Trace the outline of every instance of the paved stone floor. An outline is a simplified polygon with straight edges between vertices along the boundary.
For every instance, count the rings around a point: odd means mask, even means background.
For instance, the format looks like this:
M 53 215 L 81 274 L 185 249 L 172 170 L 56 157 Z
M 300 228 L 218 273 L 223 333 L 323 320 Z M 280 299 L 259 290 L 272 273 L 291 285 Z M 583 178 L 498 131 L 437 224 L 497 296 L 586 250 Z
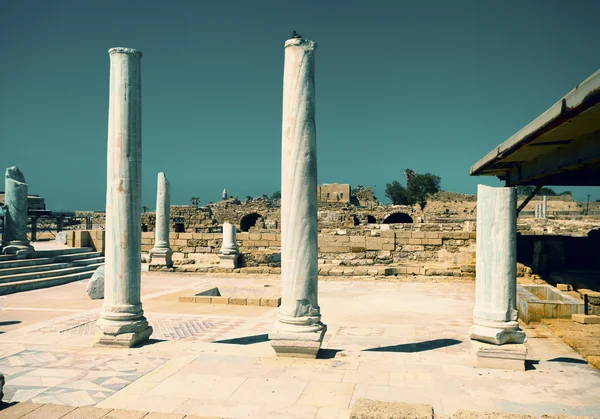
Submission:
M 468 335 L 474 300 L 474 283 L 324 281 L 320 283 L 320 305 L 328 330 L 319 360 L 277 359 L 266 337 L 275 319 L 277 309 L 265 307 L 178 303 L 178 297 L 209 286 L 261 287 L 275 284 L 276 278 L 214 277 L 144 272 L 142 283 L 144 311 L 155 331 L 148 344 L 134 349 L 92 348 L 93 330 L 102 302 L 89 300 L 85 292 L 85 280 L 57 287 L 0 297 L 0 370 L 6 377 L 4 402 L 22 401 L 73 406 L 96 406 L 100 408 L 231 418 L 346 418 L 357 398 L 432 404 L 437 414 L 452 414 L 458 409 L 522 413 L 600 416 L 600 372 L 587 365 L 580 357 L 542 325 L 527 328 L 529 356 L 528 371 L 516 372 L 471 368 Z

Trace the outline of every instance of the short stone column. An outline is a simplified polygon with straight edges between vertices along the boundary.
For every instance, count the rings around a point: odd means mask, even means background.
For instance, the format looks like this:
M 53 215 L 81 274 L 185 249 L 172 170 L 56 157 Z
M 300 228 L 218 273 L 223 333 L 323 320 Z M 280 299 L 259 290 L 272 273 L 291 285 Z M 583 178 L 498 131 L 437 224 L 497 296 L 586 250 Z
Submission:
M 535 219 L 539 219 L 540 217 L 540 205 L 541 204 L 537 203 L 535 205 L 535 210 L 534 217 Z
M 318 265 L 317 194 L 317 178 L 315 108 L 314 57 L 317 44 L 307 39 L 296 38 L 285 41 L 285 56 L 283 100 L 281 209 L 281 237 L 282 301 L 276 322 L 268 337 L 278 356 L 304 357 L 315 358 L 327 328 L 321 321 L 320 308 L 318 304 Z
M 150 267 L 165 267 L 170 268 L 173 266 L 172 255 L 172 249 L 170 248 L 169 235 L 170 211 L 170 184 L 163 171 L 158 174 L 156 210 L 155 237 L 155 242 L 154 247 L 149 251 L 150 263 Z
M 516 226 L 517 211 L 515 188 L 501 187 L 500 188 L 478 185 L 477 206 L 476 273 L 476 302 L 474 312 L 474 324 L 468 332 L 473 342 L 475 357 L 475 366 L 482 367 L 524 370 L 526 351 L 523 344 L 526 335 L 519 328 L 516 300 Z M 515 345 L 504 345 L 511 343 Z
M 131 347 L 148 339 L 153 332 L 143 314 L 140 297 L 141 275 L 141 188 L 142 167 L 141 154 L 142 149 L 141 136 L 141 52 L 128 48 L 114 48 L 109 50 L 110 62 L 109 112 L 108 125 L 108 146 L 106 220 L 105 279 L 104 303 L 97 325 L 95 340 L 96 345 L 124 346 Z
M 226 222 L 223 225 L 223 237 L 222 246 L 219 252 L 220 266 L 222 268 L 229 268 L 231 269 L 239 267 L 239 250 L 236 241 L 236 227 L 230 223 Z
M 28 209 L 28 185 L 23 174 L 19 168 L 14 166 L 6 169 L 5 182 L 5 204 L 7 208 L 6 224 L 4 227 L 3 240 L 4 244 L 3 253 L 16 255 L 19 258 L 25 258 L 31 256 L 34 250 L 27 237 Z

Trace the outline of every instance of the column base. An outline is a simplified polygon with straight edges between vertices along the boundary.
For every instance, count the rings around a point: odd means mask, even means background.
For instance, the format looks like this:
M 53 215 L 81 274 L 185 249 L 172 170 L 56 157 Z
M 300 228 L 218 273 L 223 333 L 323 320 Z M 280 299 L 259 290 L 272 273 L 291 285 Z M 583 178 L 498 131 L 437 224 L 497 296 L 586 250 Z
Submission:
M 8 245 L 3 248 L 2 253 L 10 255 L 16 255 L 17 259 L 22 259 L 27 258 L 32 256 L 34 252 L 33 246 L 31 246 L 29 241 L 10 241 Z
M 219 266 L 221 268 L 234 269 L 239 267 L 239 253 L 237 254 L 219 254 L 220 263 Z
M 147 321 L 143 316 L 136 321 L 123 321 L 107 320 L 101 317 L 98 321 L 94 341 L 94 346 L 127 347 L 133 347 L 148 340 L 154 331 Z
M 474 324 L 469 330 L 469 337 L 473 340 L 498 345 L 503 345 L 508 343 L 521 344 L 526 341 L 526 334 L 520 329 L 517 321 L 503 322 L 497 322 L 474 318 Z
M 303 331 L 307 326 L 298 326 L 296 331 L 292 330 L 296 327 L 287 324 L 283 326 L 284 330 L 279 329 L 280 322 L 277 322 L 273 330 L 269 334 L 269 338 L 271 345 L 275 351 L 277 356 L 282 357 L 309 358 L 314 359 L 317 355 L 322 343 L 327 327 L 326 325 L 320 322 L 316 324 L 310 325 L 310 331 Z
M 497 345 L 476 341 L 471 341 L 472 345 L 473 365 L 476 368 L 482 368 L 499 369 L 517 371 L 525 371 L 525 363 L 527 352 L 527 347 L 523 344 L 515 344 Z
M 165 249 L 161 248 L 154 248 L 150 250 L 149 255 L 150 259 L 149 266 L 158 266 L 170 268 L 173 267 L 172 252 L 170 248 Z

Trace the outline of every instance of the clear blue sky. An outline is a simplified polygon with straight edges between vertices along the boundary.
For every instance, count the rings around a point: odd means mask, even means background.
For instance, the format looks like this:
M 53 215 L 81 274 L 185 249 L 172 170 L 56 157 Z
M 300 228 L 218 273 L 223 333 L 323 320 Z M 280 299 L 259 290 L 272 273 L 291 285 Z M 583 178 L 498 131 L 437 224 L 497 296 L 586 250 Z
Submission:
M 600 67 L 598 24 L 600 1 L 511 0 L 435 1 L 162 1 L 0 0 L 0 169 L 16 164 L 23 170 L 32 193 L 44 196 L 50 210 L 103 209 L 105 204 L 109 58 L 107 50 L 118 45 L 142 50 L 143 120 L 143 204 L 154 209 L 157 173 L 164 170 L 171 182 L 173 204 L 189 204 L 191 196 L 200 196 L 202 204 L 219 200 L 223 188 L 240 197 L 268 194 L 280 189 L 281 120 L 283 45 L 293 29 L 319 44 L 316 59 L 317 134 L 319 182 L 375 185 L 376 196 L 383 201 L 385 184 L 402 178 L 404 168 L 441 175 L 443 190 L 475 194 L 477 183 L 501 185 L 494 177 L 470 178 L 468 169 L 486 153 L 527 124 Z M 576 188 L 576 199 L 600 199 L 600 188 Z

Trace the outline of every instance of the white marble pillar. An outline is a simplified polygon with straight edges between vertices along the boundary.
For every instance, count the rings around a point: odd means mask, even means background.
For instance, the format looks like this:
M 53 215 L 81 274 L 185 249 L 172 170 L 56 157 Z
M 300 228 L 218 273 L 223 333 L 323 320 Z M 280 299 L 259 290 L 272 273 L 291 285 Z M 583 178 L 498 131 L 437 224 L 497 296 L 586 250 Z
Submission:
M 141 182 L 142 169 L 141 152 L 141 52 L 131 48 L 114 48 L 109 50 L 110 66 L 108 137 L 106 220 L 105 281 L 104 304 L 98 321 L 95 342 L 99 345 L 122 346 L 130 347 L 147 340 L 152 333 L 152 329 L 144 316 L 140 299 L 141 265 Z
M 525 342 L 525 334 L 519 328 L 516 300 L 516 224 L 517 212 L 515 187 L 491 187 L 478 184 L 477 207 L 476 271 L 476 302 L 474 312 L 474 324 L 469 331 L 470 338 L 475 341 L 491 344 L 493 346 L 477 345 L 475 351 L 478 358 L 496 359 L 496 363 L 503 364 L 507 361 L 502 355 L 508 352 L 504 350 L 498 351 L 497 346 L 510 343 L 519 344 Z M 524 359 L 526 351 L 521 345 L 510 347 L 510 359 L 516 359 L 524 368 Z M 478 366 L 494 367 L 486 364 Z
M 163 171 L 158 174 L 156 210 L 155 235 L 155 242 L 154 246 L 149 253 L 151 267 L 165 267 L 170 268 L 173 266 L 172 255 L 172 249 L 170 248 L 169 235 L 170 213 L 170 183 Z
M 547 213 L 547 205 L 548 201 L 547 196 L 543 196 L 542 211 L 542 218 L 546 220 L 548 216 Z
M 6 169 L 5 180 L 5 204 L 7 208 L 6 224 L 4 228 L 3 240 L 5 245 L 3 249 L 3 254 L 13 254 L 20 258 L 25 258 L 32 255 L 34 250 L 27 237 L 28 209 L 28 185 L 23 174 L 19 168 L 13 166 Z
M 317 44 L 307 39 L 295 38 L 285 41 L 285 56 L 283 98 L 282 144 L 281 225 L 282 302 L 278 314 L 278 319 L 269 335 L 273 347 L 279 356 L 316 357 L 327 327 L 322 323 L 318 299 L 317 173 L 316 150 L 314 56 Z
M 222 200 L 227 200 L 228 198 L 227 190 L 225 188 L 222 193 Z
M 223 237 L 222 246 L 219 252 L 220 263 L 220 267 L 233 269 L 238 267 L 239 255 L 239 250 L 236 241 L 236 229 L 233 224 L 226 222 L 223 225 Z
M 535 205 L 535 213 L 534 217 L 535 219 L 539 219 L 540 217 L 540 205 L 541 204 L 537 203 Z

